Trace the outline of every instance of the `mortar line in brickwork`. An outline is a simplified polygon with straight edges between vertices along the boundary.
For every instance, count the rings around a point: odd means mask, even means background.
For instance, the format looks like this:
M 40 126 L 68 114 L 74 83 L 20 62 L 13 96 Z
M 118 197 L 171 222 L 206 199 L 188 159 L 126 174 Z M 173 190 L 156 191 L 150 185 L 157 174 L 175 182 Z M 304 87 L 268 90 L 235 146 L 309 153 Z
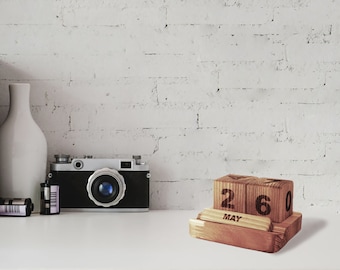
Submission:
M 200 117 L 198 112 L 196 115 L 196 120 L 197 128 L 195 129 L 200 129 L 200 123 L 199 125 Z

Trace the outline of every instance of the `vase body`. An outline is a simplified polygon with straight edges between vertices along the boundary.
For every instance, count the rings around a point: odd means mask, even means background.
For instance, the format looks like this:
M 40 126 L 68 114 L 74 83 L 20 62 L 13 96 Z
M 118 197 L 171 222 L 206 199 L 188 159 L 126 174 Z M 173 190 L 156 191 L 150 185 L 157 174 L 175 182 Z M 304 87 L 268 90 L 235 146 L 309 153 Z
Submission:
M 40 205 L 40 183 L 45 181 L 47 160 L 47 144 L 45 136 L 34 120 L 31 113 L 30 106 L 30 84 L 22 83 L 9 84 L 10 102 L 10 108 L 6 119 L 0 128 L 0 197 L 13 198 L 31 198 L 34 204 L 35 211 L 39 211 Z

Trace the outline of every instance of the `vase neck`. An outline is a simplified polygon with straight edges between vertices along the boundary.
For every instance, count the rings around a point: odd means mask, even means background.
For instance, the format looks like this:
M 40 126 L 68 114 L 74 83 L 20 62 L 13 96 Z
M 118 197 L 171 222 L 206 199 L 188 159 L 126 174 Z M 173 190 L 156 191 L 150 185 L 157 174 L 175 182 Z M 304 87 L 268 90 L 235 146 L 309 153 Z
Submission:
M 22 114 L 31 115 L 30 106 L 30 85 L 26 83 L 17 83 L 15 84 L 10 84 L 9 86 L 10 98 L 10 109 L 9 114 L 15 114 L 19 113 Z

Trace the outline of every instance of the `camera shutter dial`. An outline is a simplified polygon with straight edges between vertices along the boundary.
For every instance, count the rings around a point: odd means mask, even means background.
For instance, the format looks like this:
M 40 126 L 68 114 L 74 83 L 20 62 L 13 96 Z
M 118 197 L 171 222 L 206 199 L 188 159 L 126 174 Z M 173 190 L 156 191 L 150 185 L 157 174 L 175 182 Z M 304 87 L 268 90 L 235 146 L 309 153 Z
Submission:
M 89 197 L 96 205 L 104 207 L 108 207 L 113 206 L 119 203 L 119 201 L 123 198 L 125 194 L 126 186 L 123 176 L 119 174 L 117 170 L 106 168 L 101 169 L 97 170 L 88 178 L 88 182 L 86 187 Z

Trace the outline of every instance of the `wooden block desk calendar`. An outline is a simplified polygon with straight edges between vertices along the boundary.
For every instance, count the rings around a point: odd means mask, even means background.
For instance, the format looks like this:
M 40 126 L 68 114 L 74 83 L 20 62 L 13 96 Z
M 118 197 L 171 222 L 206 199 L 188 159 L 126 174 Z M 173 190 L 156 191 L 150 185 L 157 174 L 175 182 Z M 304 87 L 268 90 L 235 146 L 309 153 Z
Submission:
M 214 180 L 214 196 L 213 209 L 208 208 L 199 213 L 197 218 L 189 220 L 189 227 L 191 236 L 198 238 L 255 250 L 266 252 L 277 252 L 296 234 L 300 231 L 302 220 L 302 213 L 293 212 L 293 181 L 268 178 L 260 178 L 252 176 L 232 175 L 228 175 Z
M 266 178 L 260 178 L 248 176 L 228 175 L 214 181 L 214 208 L 224 210 L 240 212 L 249 214 L 269 217 L 274 222 L 282 222 L 292 214 L 293 186 L 293 181 L 289 180 L 281 180 Z

